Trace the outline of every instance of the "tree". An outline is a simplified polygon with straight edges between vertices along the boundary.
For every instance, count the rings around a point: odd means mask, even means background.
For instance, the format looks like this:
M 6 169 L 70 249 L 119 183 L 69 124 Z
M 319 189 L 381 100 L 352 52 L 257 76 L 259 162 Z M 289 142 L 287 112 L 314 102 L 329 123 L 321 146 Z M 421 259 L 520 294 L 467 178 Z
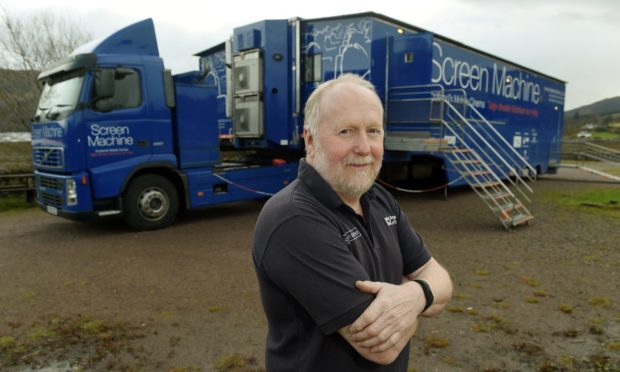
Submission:
M 0 6 L 0 131 L 8 130 L 17 127 L 23 130 L 29 130 L 31 117 L 35 110 L 42 87 L 37 78 L 38 74 L 48 66 L 65 58 L 77 47 L 91 39 L 91 35 L 76 23 L 66 18 L 47 11 L 26 16 L 22 16 L 10 13 L 6 8 Z

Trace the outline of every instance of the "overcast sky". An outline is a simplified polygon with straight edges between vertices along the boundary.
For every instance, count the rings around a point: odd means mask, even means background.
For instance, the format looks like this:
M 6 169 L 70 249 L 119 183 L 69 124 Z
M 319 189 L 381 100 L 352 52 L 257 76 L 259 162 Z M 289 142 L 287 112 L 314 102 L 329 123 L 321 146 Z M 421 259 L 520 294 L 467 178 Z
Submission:
M 115 0 L 95 1 L 73 0 L 0 0 L 0 6 L 15 14 L 44 10 L 68 17 L 79 23 L 95 37 L 101 37 L 131 23 L 149 17 L 153 17 L 158 36 L 160 52 L 166 64 L 175 73 L 196 69 L 197 59 L 193 54 L 220 43 L 232 34 L 232 28 L 264 19 L 315 18 L 371 11 L 383 14 L 428 30 L 568 82 L 565 109 L 571 109 L 603 99 L 620 95 L 620 0 L 467 0 L 347 1 L 325 0 L 293 1 L 289 0 L 199 1 L 180 0 L 172 1 L 149 1 Z

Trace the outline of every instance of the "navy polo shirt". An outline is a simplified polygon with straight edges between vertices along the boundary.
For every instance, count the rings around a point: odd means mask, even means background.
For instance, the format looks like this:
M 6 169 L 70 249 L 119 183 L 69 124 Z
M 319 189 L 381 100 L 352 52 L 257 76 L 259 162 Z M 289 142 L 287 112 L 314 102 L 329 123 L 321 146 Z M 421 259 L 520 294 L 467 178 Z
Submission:
M 339 329 L 350 324 L 358 318 L 373 300 L 374 296 L 359 291 L 355 286 L 356 280 L 369 280 L 400 284 L 403 276 L 415 271 L 429 261 L 431 256 L 420 237 L 411 227 L 406 216 L 390 193 L 377 184 L 360 198 L 364 216 L 360 216 L 344 203 L 317 171 L 302 159 L 299 167 L 298 178 L 267 201 L 257 221 L 253 241 L 253 257 L 259 282 L 262 301 L 268 321 L 266 363 L 267 371 L 407 371 L 409 347 L 405 348 L 394 363 L 386 367 L 369 361 L 363 357 L 337 333 Z

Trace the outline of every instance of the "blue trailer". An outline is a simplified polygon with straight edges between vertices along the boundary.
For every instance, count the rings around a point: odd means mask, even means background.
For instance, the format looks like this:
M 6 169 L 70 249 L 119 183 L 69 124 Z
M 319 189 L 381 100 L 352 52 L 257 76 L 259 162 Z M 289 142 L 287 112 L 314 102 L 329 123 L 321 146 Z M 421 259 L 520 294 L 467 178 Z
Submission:
M 166 69 L 158 51 L 153 22 L 149 18 L 77 49 L 64 61 L 39 74 L 44 87 L 32 124 L 32 141 L 38 204 L 48 213 L 78 220 L 119 214 L 135 229 L 158 229 L 172 224 L 180 208 L 192 209 L 220 203 L 266 197 L 295 179 L 299 158 L 303 156 L 303 109 L 305 100 L 319 83 L 349 71 L 372 81 L 385 105 L 386 150 L 381 179 L 388 184 L 403 187 L 420 178 L 433 178 L 441 187 L 469 184 L 507 228 L 531 220 L 531 216 L 509 183 L 529 189 L 522 177 L 555 171 L 562 124 L 564 82 L 374 12 L 321 19 L 267 20 L 236 28 L 229 40 L 199 53 L 199 70 L 174 76 Z

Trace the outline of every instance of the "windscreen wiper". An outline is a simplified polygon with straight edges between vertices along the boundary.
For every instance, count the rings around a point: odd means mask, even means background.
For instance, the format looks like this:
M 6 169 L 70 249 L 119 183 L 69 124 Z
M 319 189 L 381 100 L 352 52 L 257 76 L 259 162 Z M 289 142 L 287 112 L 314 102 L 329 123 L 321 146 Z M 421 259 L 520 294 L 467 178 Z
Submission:
M 63 107 L 67 107 L 71 105 L 65 104 L 57 104 L 50 108 L 45 115 L 45 119 L 46 118 L 50 120 L 54 120 L 60 116 L 60 112 L 54 109 Z

